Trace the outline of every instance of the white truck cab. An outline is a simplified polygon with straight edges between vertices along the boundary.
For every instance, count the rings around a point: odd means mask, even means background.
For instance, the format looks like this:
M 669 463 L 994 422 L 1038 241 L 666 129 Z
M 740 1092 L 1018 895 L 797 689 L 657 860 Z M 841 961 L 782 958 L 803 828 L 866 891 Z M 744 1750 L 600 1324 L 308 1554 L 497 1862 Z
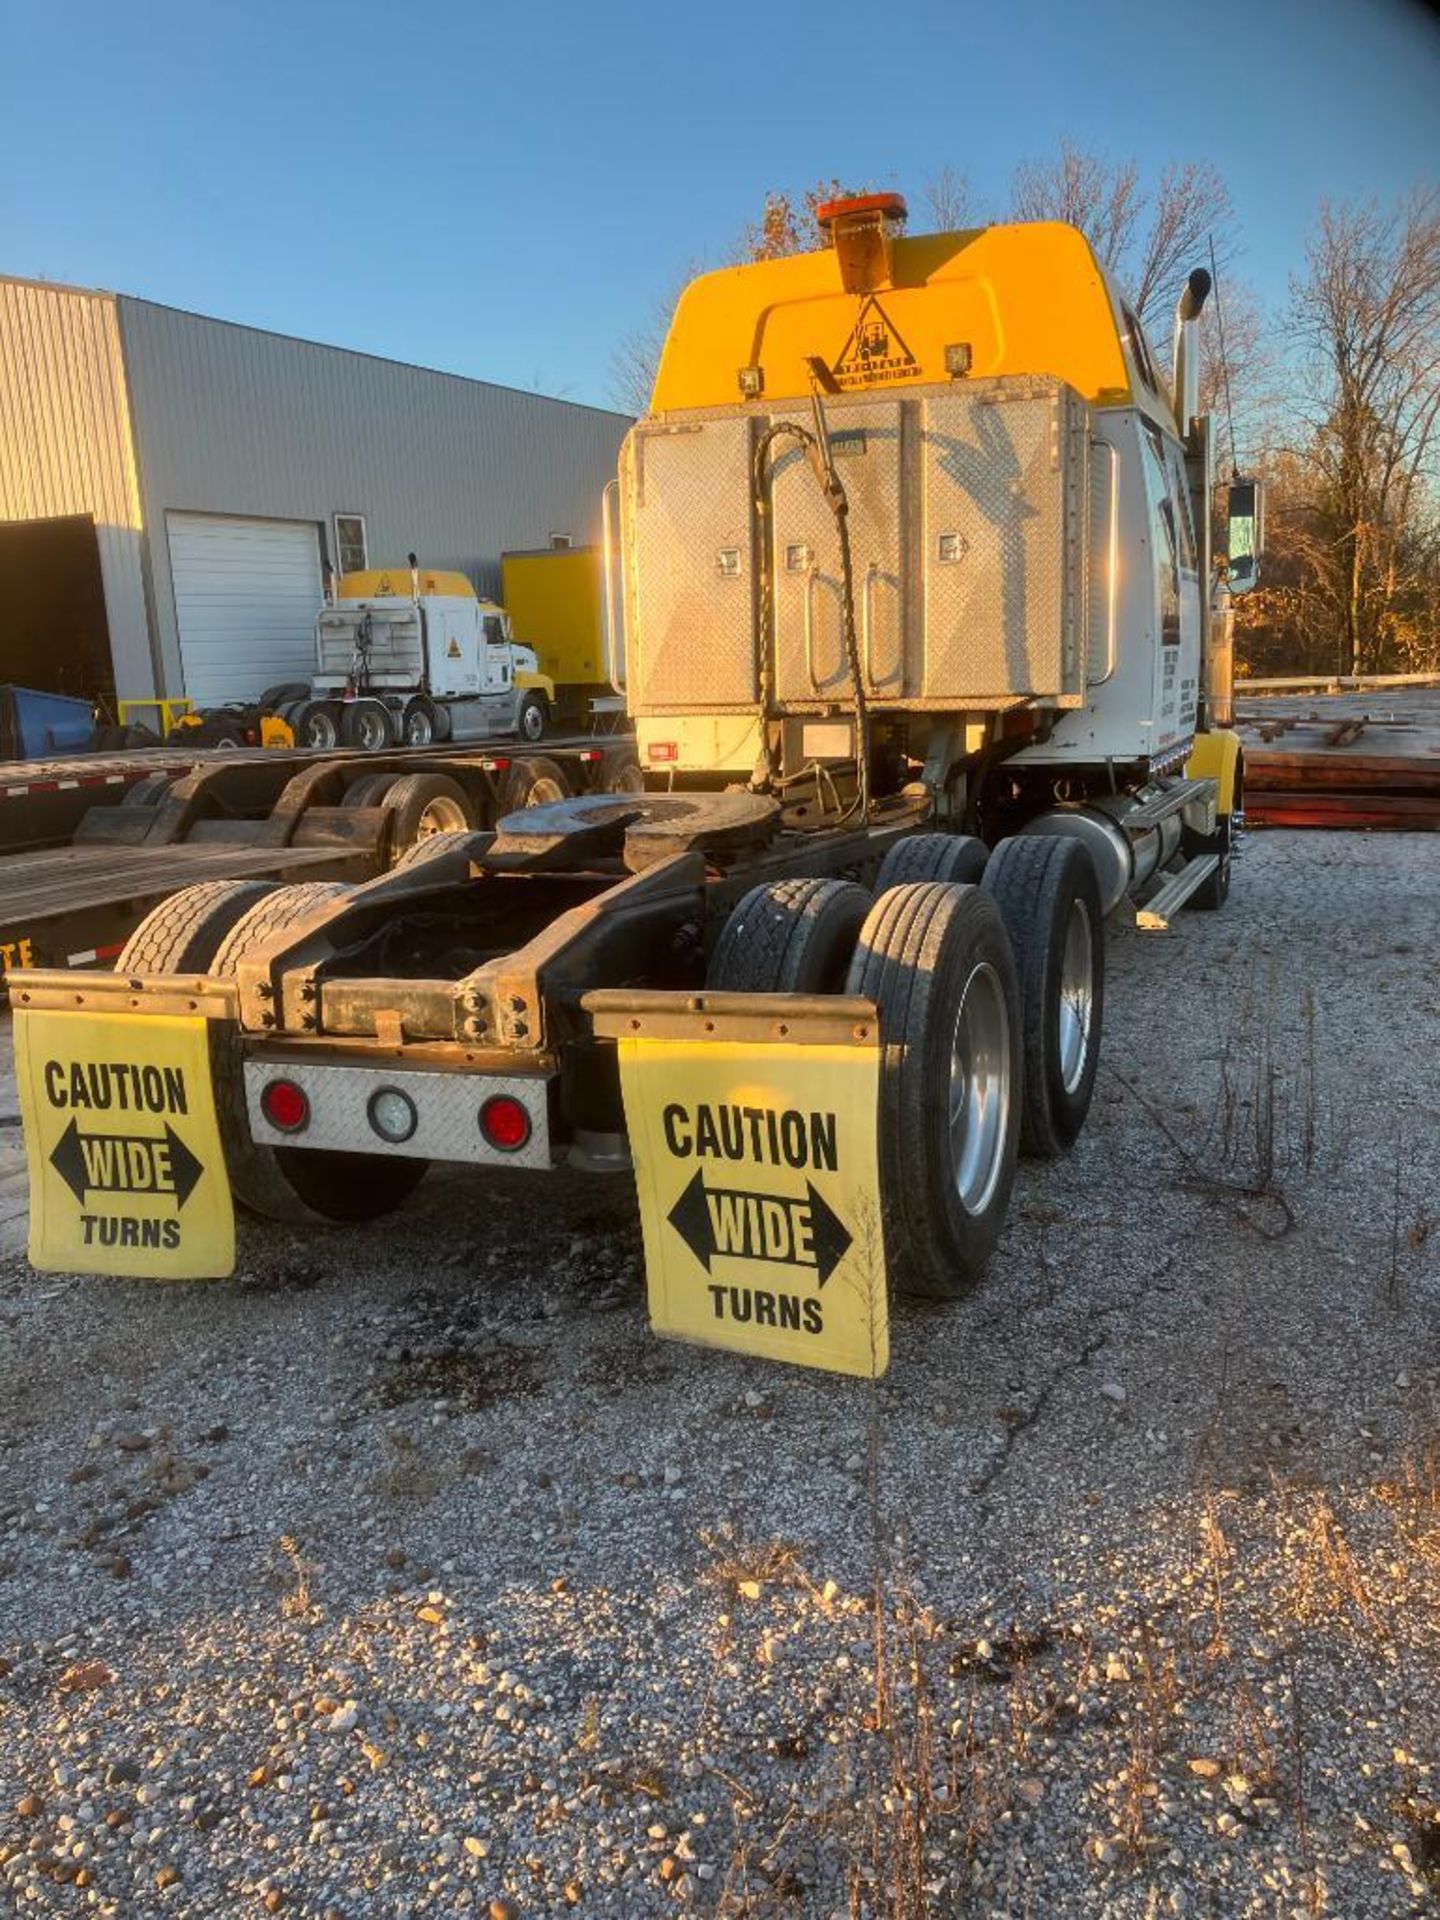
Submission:
M 517 735 L 533 743 L 544 735 L 554 691 L 533 650 L 514 641 L 504 608 L 478 597 L 467 578 L 458 572 L 420 569 L 412 564 L 407 570 L 374 570 L 342 576 L 332 601 L 321 610 L 316 622 L 316 666 L 310 698 L 294 721 L 299 741 L 324 748 L 342 743 L 378 751 L 400 740 L 408 745 Z

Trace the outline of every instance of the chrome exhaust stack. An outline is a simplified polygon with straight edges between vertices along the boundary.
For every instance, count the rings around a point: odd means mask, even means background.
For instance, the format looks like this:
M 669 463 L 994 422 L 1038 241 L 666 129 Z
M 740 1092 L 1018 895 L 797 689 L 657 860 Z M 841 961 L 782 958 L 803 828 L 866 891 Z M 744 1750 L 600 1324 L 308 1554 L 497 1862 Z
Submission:
M 1195 268 L 1190 274 L 1176 307 L 1173 360 L 1173 407 L 1179 432 L 1182 438 L 1188 440 L 1199 405 L 1199 378 L 1200 358 L 1198 334 L 1198 321 L 1213 284 L 1209 272 L 1203 268 Z

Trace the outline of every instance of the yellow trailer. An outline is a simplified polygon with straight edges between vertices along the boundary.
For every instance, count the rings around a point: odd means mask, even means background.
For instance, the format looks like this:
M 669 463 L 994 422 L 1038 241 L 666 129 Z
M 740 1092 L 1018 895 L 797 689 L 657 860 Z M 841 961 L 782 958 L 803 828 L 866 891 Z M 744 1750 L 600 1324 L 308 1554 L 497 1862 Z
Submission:
M 601 553 L 594 545 L 510 551 L 502 554 L 502 599 L 515 639 L 534 650 L 541 672 L 554 682 L 554 711 L 570 726 L 585 726 L 594 716 L 592 701 L 616 702 L 610 681 L 605 646 Z

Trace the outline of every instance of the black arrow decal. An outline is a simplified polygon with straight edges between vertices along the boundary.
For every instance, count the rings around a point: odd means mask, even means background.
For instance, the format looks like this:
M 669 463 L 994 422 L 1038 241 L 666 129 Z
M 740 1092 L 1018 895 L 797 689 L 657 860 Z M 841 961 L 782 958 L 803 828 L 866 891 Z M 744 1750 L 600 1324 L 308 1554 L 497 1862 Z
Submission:
M 74 1194 L 78 1202 L 83 1204 L 87 1186 L 87 1170 L 77 1122 L 73 1118 L 51 1153 L 51 1163 Z
M 165 1128 L 171 1173 L 177 1202 L 177 1211 L 182 1208 L 201 1177 L 204 1169 L 198 1158 L 167 1122 Z
M 812 1183 L 807 1182 L 805 1200 L 745 1189 L 707 1188 L 699 1170 L 679 1195 L 667 1220 L 708 1275 L 716 1255 L 758 1260 L 815 1272 L 821 1289 L 846 1255 L 854 1237 Z M 778 1208 L 783 1212 L 782 1251 L 772 1250 L 762 1209 Z M 795 1253 L 802 1231 L 808 1251 L 803 1257 Z M 809 1213 L 807 1222 L 796 1222 L 797 1213 Z
M 807 1194 L 810 1206 L 813 1243 L 821 1288 L 844 1257 L 854 1240 L 851 1233 L 812 1184 L 807 1181 Z
M 669 1216 L 669 1220 L 691 1252 L 708 1273 L 713 1255 L 716 1250 L 702 1175 L 698 1170 L 678 1199 Z
M 82 1206 L 89 1192 L 112 1192 L 175 1197 L 177 1210 L 183 1206 L 204 1172 L 204 1166 L 167 1121 L 163 1141 L 166 1165 L 156 1159 L 162 1141 L 155 1135 L 82 1133 L 73 1117 L 50 1154 L 51 1163 Z M 137 1164 L 128 1150 L 132 1147 L 142 1150 L 138 1166 L 148 1170 L 149 1179 L 136 1179 Z

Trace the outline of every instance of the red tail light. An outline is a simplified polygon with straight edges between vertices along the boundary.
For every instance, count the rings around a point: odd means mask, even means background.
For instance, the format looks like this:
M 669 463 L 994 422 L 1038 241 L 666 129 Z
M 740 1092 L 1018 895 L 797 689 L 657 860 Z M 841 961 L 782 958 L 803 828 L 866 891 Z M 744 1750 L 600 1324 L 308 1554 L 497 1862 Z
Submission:
M 517 1152 L 527 1144 L 531 1133 L 530 1117 L 524 1105 L 511 1096 L 495 1095 L 484 1103 L 479 1114 L 479 1124 L 482 1135 L 490 1146 L 501 1152 Z
M 260 1104 L 263 1115 L 273 1128 L 286 1133 L 298 1133 L 308 1126 L 310 1111 L 308 1098 L 303 1089 L 294 1082 L 281 1079 L 268 1082 L 261 1093 Z
M 647 748 L 648 757 L 655 762 L 675 762 L 678 758 L 678 743 L 671 741 L 650 742 Z

